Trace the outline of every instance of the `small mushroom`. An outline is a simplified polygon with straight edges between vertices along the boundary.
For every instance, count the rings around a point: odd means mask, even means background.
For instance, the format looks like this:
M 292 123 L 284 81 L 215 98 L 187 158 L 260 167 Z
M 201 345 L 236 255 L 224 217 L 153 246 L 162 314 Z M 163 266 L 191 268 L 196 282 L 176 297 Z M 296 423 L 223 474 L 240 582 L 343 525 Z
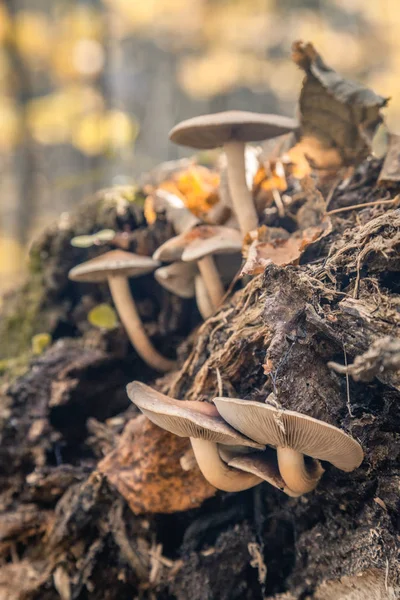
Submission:
M 100 282 L 107 281 L 116 308 L 132 344 L 144 361 L 155 369 L 161 371 L 170 371 L 176 366 L 175 362 L 164 357 L 158 353 L 151 343 L 145 330 L 129 287 L 128 278 L 143 275 L 151 272 L 160 264 L 149 257 L 138 255 L 120 250 L 114 250 L 74 267 L 69 273 L 69 278 L 74 281 L 85 282 Z
M 276 448 L 279 468 L 282 478 L 290 490 L 300 494 L 308 492 L 315 488 L 324 471 L 318 460 L 328 461 L 341 470 L 349 472 L 358 467 L 363 459 L 363 452 L 359 443 L 343 431 L 327 423 L 297 412 L 280 409 L 262 403 L 234 398 L 216 397 L 213 401 L 217 407 L 219 413 L 231 426 L 257 442 L 270 445 Z M 305 456 L 316 460 L 305 459 Z
M 170 292 L 180 297 L 186 299 L 195 297 L 195 279 L 197 270 L 194 264 L 179 262 L 175 262 L 171 264 L 160 268 L 155 271 L 154 275 L 159 284 Z
M 182 437 L 189 437 L 198 465 L 204 476 L 214 487 L 226 491 L 239 491 L 247 489 L 261 482 L 260 478 L 255 475 L 234 469 L 225 464 L 219 455 L 218 444 L 225 444 L 263 449 L 263 445 L 258 444 L 242 435 L 229 426 L 219 415 L 214 406 L 205 402 L 189 401 L 180 401 L 167 396 L 142 383 L 135 381 L 127 385 L 127 392 L 130 399 L 153 423 L 170 432 Z
M 243 236 L 250 230 L 257 229 L 258 219 L 251 192 L 246 184 L 245 153 L 245 142 L 260 141 L 273 138 L 294 130 L 299 126 L 295 120 L 277 115 L 263 114 L 241 111 L 227 111 L 210 115 L 204 115 L 186 120 L 176 125 L 169 134 L 171 141 L 178 144 L 198 149 L 211 149 L 223 146 L 227 161 L 229 187 L 233 204 Z
M 221 226 L 200 225 L 167 241 L 157 249 L 153 256 L 155 260 L 192 262 L 196 261 L 214 308 L 218 306 L 224 294 L 224 288 L 213 258 L 211 254 L 226 254 L 240 252 L 242 244 L 241 237 L 237 230 Z
M 272 448 L 268 448 L 263 452 L 251 452 L 244 454 L 240 452 L 237 448 L 233 450 L 228 450 L 223 445 L 219 449 L 220 458 L 229 466 L 255 475 L 291 497 L 297 497 L 302 494 L 293 491 L 288 488 L 279 471 L 276 452 Z
M 155 277 L 159 284 L 170 292 L 182 298 L 191 298 L 195 296 L 198 309 L 203 319 L 207 319 L 212 314 L 214 309 L 209 297 L 202 278 L 198 272 L 195 264 L 191 263 L 176 262 L 160 268 L 155 271 Z

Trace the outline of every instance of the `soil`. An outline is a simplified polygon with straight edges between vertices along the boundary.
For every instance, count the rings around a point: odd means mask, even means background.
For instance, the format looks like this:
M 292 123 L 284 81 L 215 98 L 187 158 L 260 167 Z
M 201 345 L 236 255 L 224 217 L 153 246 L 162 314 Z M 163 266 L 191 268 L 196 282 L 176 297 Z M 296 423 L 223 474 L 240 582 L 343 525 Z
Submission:
M 394 600 L 400 597 L 400 381 L 399 377 L 400 275 L 400 211 L 395 204 L 377 204 L 361 209 L 331 213 L 332 231 L 306 249 L 297 266 L 268 265 L 263 273 L 235 285 L 218 311 L 203 324 L 193 300 L 182 300 L 161 289 L 151 275 L 132 281 L 132 290 L 148 332 L 159 352 L 179 360 L 179 369 L 162 377 L 144 364 L 130 346 L 121 326 L 109 332 L 92 327 L 86 317 L 95 304 L 111 301 L 106 285 L 70 283 L 67 276 L 71 267 L 112 248 L 111 244 L 82 249 L 71 247 L 70 238 L 109 227 L 117 230 L 128 249 L 148 255 L 173 235 L 172 227 L 161 217 L 148 227 L 139 203 L 120 191 L 103 191 L 45 233 L 32 248 L 29 281 L 4 299 L 1 316 L 0 409 L 1 445 L 0 600 L 119 600 L 131 598 L 170 600 L 258 600 Z M 344 429 L 360 442 L 366 455 L 360 468 L 347 474 L 326 463 L 322 480 L 315 491 L 299 498 L 290 498 L 266 483 L 241 493 L 217 492 L 203 481 L 195 466 L 187 472 L 177 465 L 190 446 L 155 432 L 128 402 L 125 385 L 136 378 L 176 398 L 209 401 L 218 393 L 262 402 L 270 393 L 283 408 L 299 411 Z M 329 211 L 397 196 L 400 186 L 376 184 L 383 161 L 366 159 L 347 182 L 331 189 Z M 269 210 L 268 226 L 293 228 L 299 208 L 310 200 L 310 191 L 297 194 L 292 212 L 283 217 Z M 31 337 L 41 331 L 52 334 L 52 345 L 39 356 L 31 355 Z

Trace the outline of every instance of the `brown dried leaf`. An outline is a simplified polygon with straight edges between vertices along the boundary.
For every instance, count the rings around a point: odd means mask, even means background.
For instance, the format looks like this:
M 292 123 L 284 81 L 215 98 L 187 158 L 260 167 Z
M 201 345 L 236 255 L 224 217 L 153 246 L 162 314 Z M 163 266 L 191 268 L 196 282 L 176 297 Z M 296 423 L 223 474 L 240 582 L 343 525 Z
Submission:
M 390 134 L 389 139 L 389 146 L 378 180 L 378 184 L 383 184 L 400 181 L 400 135 Z
M 292 57 L 295 63 L 306 72 L 299 102 L 300 110 L 301 140 L 299 145 L 313 168 L 334 173 L 342 166 L 360 163 L 370 152 L 372 136 L 382 119 L 380 109 L 386 105 L 388 101 L 362 85 L 343 78 L 325 63 L 312 44 L 299 41 L 293 44 Z
M 274 228 L 269 228 L 263 226 L 247 235 L 244 241 L 243 255 L 246 260 L 241 272 L 241 276 L 248 275 L 256 275 L 262 273 L 269 264 L 274 264 L 278 266 L 296 265 L 304 251 L 312 244 L 326 235 L 331 231 L 332 227 L 330 219 L 326 216 L 319 224 L 308 227 L 302 231 L 298 231 L 290 236 L 285 230 L 281 230 L 273 231 Z M 277 231 L 283 231 L 285 235 L 280 236 L 276 235 Z

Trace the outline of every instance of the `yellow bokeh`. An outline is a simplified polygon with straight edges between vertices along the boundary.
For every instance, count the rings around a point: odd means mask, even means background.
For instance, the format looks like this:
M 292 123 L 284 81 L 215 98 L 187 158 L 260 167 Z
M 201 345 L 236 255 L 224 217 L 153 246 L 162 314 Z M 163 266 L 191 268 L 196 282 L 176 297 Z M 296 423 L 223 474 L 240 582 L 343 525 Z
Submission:
M 56 93 L 32 100 L 27 107 L 27 125 L 34 139 L 40 143 L 49 145 L 65 143 L 71 140 L 72 132 L 80 118 L 88 111 L 94 111 L 98 112 L 102 109 L 103 101 L 101 97 L 95 89 L 85 86 L 76 86 L 72 85 L 64 88 Z
M 18 11 L 14 18 L 14 26 L 15 42 L 19 51 L 26 61 L 32 61 L 38 60 L 47 62 L 52 50 L 52 34 L 50 24 L 48 19 L 42 12 L 26 11 Z
M 0 96 L 0 152 L 11 152 L 17 145 L 21 138 L 21 127 L 22 125 L 21 114 L 16 104 L 9 98 Z
M 106 115 L 106 125 L 108 132 L 108 138 L 110 146 L 114 148 L 125 148 L 131 146 L 138 135 L 139 125 L 137 121 L 132 119 L 124 112 L 115 110 L 111 110 Z
M 9 14 L 6 7 L 2 1 L 0 3 L 0 44 L 4 42 L 9 36 L 11 29 L 11 22 Z

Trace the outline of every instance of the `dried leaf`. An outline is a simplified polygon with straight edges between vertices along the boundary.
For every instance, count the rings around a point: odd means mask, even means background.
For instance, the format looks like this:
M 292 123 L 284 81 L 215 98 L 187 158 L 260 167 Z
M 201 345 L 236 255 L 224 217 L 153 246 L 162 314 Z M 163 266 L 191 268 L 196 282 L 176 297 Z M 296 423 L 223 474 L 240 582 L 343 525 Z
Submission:
M 400 135 L 390 134 L 389 139 L 389 147 L 377 183 L 382 184 L 400 181 Z
M 275 237 L 270 235 L 270 229 L 264 226 L 253 232 L 246 237 L 244 242 L 243 255 L 246 259 L 240 275 L 256 275 L 262 273 L 269 264 L 274 264 L 278 266 L 296 265 L 304 251 L 312 244 L 331 231 L 331 224 L 330 219 L 326 218 L 318 225 L 309 227 L 302 231 L 298 231 L 291 235 L 287 234 L 287 237 Z
M 293 47 L 293 61 L 306 72 L 299 101 L 300 107 L 301 140 L 298 144 L 313 168 L 335 172 L 342 165 L 351 165 L 359 163 L 370 153 L 372 136 L 382 119 L 380 109 L 386 105 L 388 101 L 362 85 L 343 78 L 323 62 L 321 57 L 311 43 L 294 42 Z

